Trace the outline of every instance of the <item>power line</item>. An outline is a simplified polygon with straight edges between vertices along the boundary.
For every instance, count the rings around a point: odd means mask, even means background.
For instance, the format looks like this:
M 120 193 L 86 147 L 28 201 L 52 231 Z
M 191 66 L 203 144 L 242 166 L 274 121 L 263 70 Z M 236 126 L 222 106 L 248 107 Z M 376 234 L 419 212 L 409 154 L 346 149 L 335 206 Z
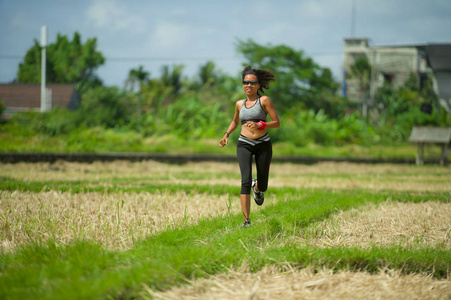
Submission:
M 194 61 L 215 60 L 235 60 L 239 58 L 235 57 L 106 57 L 106 60 L 111 61 Z
M 329 56 L 342 55 L 342 51 L 328 51 L 326 52 L 306 52 L 307 55 L 312 56 Z
M 169 61 L 180 60 L 187 61 L 208 60 L 229 60 L 240 59 L 237 57 L 231 57 L 233 56 L 225 57 L 133 57 L 129 57 L 123 56 L 125 57 L 106 57 L 105 56 L 106 60 L 115 61 Z M 5 54 L 0 54 L 0 59 L 6 59 L 15 60 L 24 58 L 24 56 Z
M 125 61 L 123 62 L 130 61 L 156 61 L 154 62 L 163 61 L 194 61 L 217 60 L 235 60 L 239 59 L 241 58 L 232 56 L 216 57 L 157 57 L 134 57 L 120 56 L 116 57 L 105 57 L 107 61 L 114 61 L 118 62 Z M 343 51 L 326 51 L 324 52 L 306 52 L 306 55 L 311 56 L 328 56 L 341 55 Z M 24 56 L 5 54 L 0 54 L 0 59 L 9 60 L 14 60 L 23 59 Z
M 0 53 L 0 59 L 22 59 L 23 57 L 24 56 L 12 55 L 1 55 Z

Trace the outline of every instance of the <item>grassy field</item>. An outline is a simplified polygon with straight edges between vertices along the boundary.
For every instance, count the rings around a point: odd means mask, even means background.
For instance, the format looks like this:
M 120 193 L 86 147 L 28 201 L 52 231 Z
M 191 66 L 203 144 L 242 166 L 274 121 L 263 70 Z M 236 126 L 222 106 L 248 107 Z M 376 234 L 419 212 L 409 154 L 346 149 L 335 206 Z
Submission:
M 340 298 L 353 299 L 450 299 L 451 292 L 451 169 L 447 167 L 379 164 L 323 163 L 312 165 L 273 164 L 271 168 L 270 188 L 266 194 L 264 206 L 251 205 L 252 228 L 243 229 L 239 201 L 240 178 L 237 163 L 210 163 L 166 164 L 150 161 L 133 163 L 124 161 L 84 164 L 59 161 L 53 164 L 39 163 L 0 164 L 0 299 L 78 299 L 106 298 L 129 299 L 135 298 L 164 299 L 280 299 L 285 298 L 332 299 Z

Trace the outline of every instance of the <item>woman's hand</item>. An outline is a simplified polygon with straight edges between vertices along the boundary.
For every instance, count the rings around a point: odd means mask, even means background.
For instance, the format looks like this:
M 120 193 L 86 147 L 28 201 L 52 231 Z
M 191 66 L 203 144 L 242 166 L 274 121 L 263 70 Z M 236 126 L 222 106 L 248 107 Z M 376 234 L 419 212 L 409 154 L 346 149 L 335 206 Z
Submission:
M 258 129 L 260 127 L 259 123 L 257 123 L 252 121 L 248 121 L 245 123 L 245 127 L 246 126 L 251 129 Z
M 221 148 L 227 145 L 228 143 L 228 139 L 226 135 L 220 140 L 219 145 Z
M 260 123 L 253 122 L 251 121 L 247 121 L 245 125 L 246 126 L 251 129 L 260 129 L 261 126 Z M 266 127 L 261 128 L 263 129 Z

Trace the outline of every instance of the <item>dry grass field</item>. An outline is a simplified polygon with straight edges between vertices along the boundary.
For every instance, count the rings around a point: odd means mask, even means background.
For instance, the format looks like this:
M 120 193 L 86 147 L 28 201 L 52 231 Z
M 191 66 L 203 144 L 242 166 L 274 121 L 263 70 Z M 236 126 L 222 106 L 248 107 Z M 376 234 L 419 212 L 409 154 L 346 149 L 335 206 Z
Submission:
M 231 211 L 237 214 L 240 210 L 238 196 L 227 194 L 216 196 L 182 190 L 173 192 L 163 190 L 154 192 L 88 192 L 0 190 L 0 252 L 9 252 L 34 241 L 52 240 L 64 245 L 76 239 L 94 240 L 115 251 L 131 249 L 135 242 L 162 230 L 196 223 L 202 217 L 224 215 Z M 185 285 L 158 293 L 146 287 L 142 298 L 167 299 L 451 299 L 451 278 L 437 280 L 422 274 L 404 275 L 389 269 L 380 270 L 379 274 L 345 271 L 297 269 L 287 264 L 279 268 L 268 267 L 256 273 L 251 272 L 244 266 L 204 279 L 190 281 Z M 396 245 L 413 249 L 428 247 L 451 250 L 451 201 L 437 202 L 431 197 L 430 201 L 419 203 L 401 203 L 388 200 L 380 205 L 370 204 L 362 208 L 338 212 L 326 220 L 308 227 L 300 236 L 290 237 L 296 244 L 320 247 L 353 247 L 370 248 L 374 246 Z M 84 164 L 59 161 L 53 164 L 39 163 L 0 164 L 0 176 L 25 182 L 80 181 L 87 186 L 121 187 L 155 185 L 217 186 L 240 186 L 238 166 L 232 163 L 190 163 L 182 165 L 165 164 L 151 161 L 133 163 L 124 161 Z M 398 165 L 370 165 L 346 163 L 320 163 L 313 165 L 276 164 L 271 165 L 270 188 L 292 187 L 310 189 L 385 191 L 410 194 L 434 193 L 447 194 L 451 200 L 451 167 Z M 272 197 L 268 190 L 265 206 L 285 199 Z
M 7 176 L 25 181 L 46 180 L 75 180 L 102 181 L 106 186 L 119 183 L 112 183 L 113 178 L 126 178 L 135 185 L 140 182 L 144 185 L 150 182 L 156 184 L 178 184 L 213 185 L 218 184 L 235 186 L 240 184 L 238 165 L 234 163 L 220 163 L 208 162 L 179 165 L 166 164 L 153 161 L 137 162 L 117 161 L 115 162 L 84 164 L 59 161 L 53 164 L 45 163 L 36 163 L 0 164 L 0 176 Z M 412 192 L 451 192 L 451 167 L 440 167 L 435 165 L 423 166 L 383 164 L 365 164 L 324 162 L 312 165 L 282 164 L 275 164 L 271 165 L 270 186 L 275 187 L 291 187 L 352 189 L 356 188 L 377 191 L 390 190 Z
M 76 239 L 83 239 L 94 240 L 109 248 L 116 250 L 126 250 L 132 247 L 134 241 L 139 240 L 164 229 L 177 227 L 193 223 L 203 216 L 215 215 L 227 212 L 228 195 L 220 196 L 213 203 L 210 196 L 204 194 L 200 194 L 187 197 L 185 192 L 170 193 L 166 192 L 156 193 L 80 193 L 76 194 L 56 191 L 38 193 L 14 191 L 0 191 L 0 211 L 2 218 L 0 225 L 3 229 L 0 251 L 12 250 L 18 246 L 23 245 L 35 240 L 44 241 L 50 239 L 62 244 L 66 244 Z M 238 210 L 238 203 L 234 202 L 233 209 Z
M 200 299 L 218 299 L 222 300 L 231 299 L 344 299 L 388 299 L 392 300 L 407 299 L 451 299 L 451 284 L 449 280 L 434 280 L 429 277 L 421 275 L 402 275 L 395 271 L 389 270 L 382 270 L 376 275 L 363 272 L 358 272 L 325 270 L 317 271 L 310 268 L 298 270 L 287 266 L 285 272 L 280 272 L 279 268 L 268 267 L 256 273 L 252 273 L 241 270 L 231 270 L 226 274 L 221 274 L 209 278 L 194 281 L 187 285 L 163 292 L 155 292 L 147 287 L 147 293 L 142 296 L 146 299 L 166 299 L 170 300 L 183 299 L 189 300 Z

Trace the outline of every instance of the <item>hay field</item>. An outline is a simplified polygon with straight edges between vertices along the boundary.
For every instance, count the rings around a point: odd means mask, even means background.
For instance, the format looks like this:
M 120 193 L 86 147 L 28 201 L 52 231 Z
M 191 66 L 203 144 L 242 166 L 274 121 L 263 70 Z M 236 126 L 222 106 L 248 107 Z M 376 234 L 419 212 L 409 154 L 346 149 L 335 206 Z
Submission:
M 341 271 L 337 273 L 332 270 L 295 269 L 287 266 L 285 272 L 280 272 L 280 268 L 268 267 L 256 273 L 237 270 L 231 270 L 226 274 L 215 275 L 207 279 L 196 280 L 185 286 L 179 287 L 163 292 L 155 292 L 148 288 L 142 298 L 147 299 L 166 299 L 170 300 L 185 299 L 193 300 L 198 299 L 279 299 L 389 299 L 393 300 L 406 299 L 451 299 L 451 283 L 446 280 L 435 280 L 425 275 L 402 275 L 398 272 L 390 270 L 382 270 L 377 274 L 371 274 L 364 272 Z
M 240 183 L 238 165 L 231 163 L 190 163 L 182 165 L 165 164 L 151 161 L 133 163 L 122 161 L 86 164 L 59 161 L 53 164 L 39 163 L 0 164 L 0 180 L 38 185 L 42 190 L 13 189 L 7 188 L 0 190 L 0 252 L 13 252 L 26 244 L 50 240 L 64 246 L 74 240 L 93 240 L 114 251 L 126 251 L 133 248 L 136 242 L 167 229 L 193 225 L 203 218 L 241 212 L 238 195 L 233 193 L 215 194 L 196 191 L 197 187 L 239 187 Z M 282 192 L 271 196 L 271 188 L 281 191 L 285 188 L 312 190 L 385 192 L 409 195 L 430 195 L 430 201 L 418 203 L 392 201 L 388 196 L 385 202 L 337 212 L 321 222 L 313 224 L 296 236 L 287 236 L 284 242 L 323 248 L 334 247 L 349 247 L 370 248 L 374 246 L 400 246 L 405 248 L 420 249 L 426 247 L 451 250 L 451 171 L 450 167 L 398 165 L 370 165 L 346 163 L 320 163 L 313 165 L 276 164 L 271 165 L 270 189 L 267 194 L 264 207 L 252 206 L 251 214 L 270 206 L 287 200 Z M 427 274 L 402 274 L 396 270 L 381 269 L 378 275 L 363 272 L 305 269 L 299 269 L 288 264 L 276 268 L 268 266 L 257 272 L 252 272 L 244 265 L 204 279 L 186 280 L 190 284 L 163 291 L 152 290 L 145 285 L 141 296 L 145 298 L 166 299 L 300 299 L 451 299 L 451 278 L 435 279 Z M 86 192 L 75 192 L 52 187 L 55 183 L 86 187 Z M 436 201 L 435 195 L 448 197 L 448 201 Z M 146 186 L 161 187 L 147 192 Z M 108 193 L 109 188 L 122 189 Z
M 236 186 L 240 184 L 239 170 L 236 163 L 218 163 L 208 162 L 179 165 L 166 164 L 153 161 L 137 162 L 118 161 L 114 162 L 97 162 L 90 164 L 84 164 L 59 161 L 53 164 L 45 163 L 36 163 L 0 164 L 0 176 L 6 176 L 26 181 L 43 180 L 72 180 L 101 181 L 104 186 L 110 186 L 119 184 L 123 186 L 128 182 L 133 182 L 133 185 L 150 183 L 163 185 L 170 184 L 219 185 Z M 374 191 L 383 191 L 388 190 L 412 192 L 451 192 L 451 172 L 449 167 L 443 168 L 433 165 L 425 166 L 379 164 L 379 165 L 325 162 L 312 165 L 284 164 L 272 164 L 270 176 L 270 187 L 292 187 L 309 188 L 368 189 Z M 120 181 L 114 181 L 115 178 L 128 179 Z
M 167 228 L 194 223 L 203 216 L 222 215 L 230 211 L 239 212 L 240 207 L 237 195 L 224 194 L 213 197 L 206 193 L 191 193 L 184 191 L 170 192 L 163 190 L 166 185 L 186 185 L 194 188 L 198 185 L 214 186 L 218 185 L 239 186 L 240 182 L 237 164 L 225 163 L 190 163 L 183 165 L 172 165 L 151 161 L 134 163 L 125 161 L 85 164 L 59 161 L 53 164 L 45 163 L 29 164 L 25 163 L 0 165 L 0 177 L 8 177 L 25 182 L 82 181 L 84 186 L 120 187 L 131 187 L 151 185 L 162 185 L 162 190 L 154 193 L 144 192 L 120 192 L 114 193 L 96 192 L 76 193 L 57 191 L 0 191 L 0 209 L 4 231 L 1 236 L 0 250 L 8 250 L 36 239 L 44 240 L 52 238 L 64 244 L 74 239 L 92 239 L 114 249 L 129 249 L 135 241 Z M 414 193 L 451 191 L 451 173 L 449 168 L 440 168 L 432 166 L 422 167 L 399 165 L 374 165 L 343 163 L 320 163 L 313 165 L 273 164 L 271 170 L 270 187 L 324 188 L 350 190 L 355 189 L 364 189 L 374 191 L 382 191 L 391 190 Z M 267 193 L 266 205 L 278 201 Z M 392 209 L 388 209 L 395 214 L 403 208 Z M 335 233 L 339 238 L 343 238 L 342 234 Z

